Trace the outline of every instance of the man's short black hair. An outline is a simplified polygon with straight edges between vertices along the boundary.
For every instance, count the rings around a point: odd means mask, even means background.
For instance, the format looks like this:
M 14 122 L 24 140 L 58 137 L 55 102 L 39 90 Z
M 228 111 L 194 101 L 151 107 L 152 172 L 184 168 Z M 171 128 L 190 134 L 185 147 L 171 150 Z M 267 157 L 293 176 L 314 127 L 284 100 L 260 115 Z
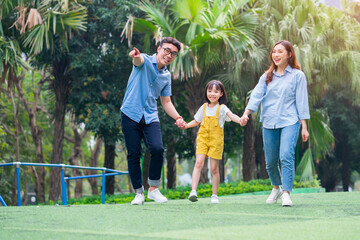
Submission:
M 179 53 L 181 49 L 181 43 L 177 40 L 175 38 L 169 37 L 165 37 L 160 43 L 160 47 L 162 47 L 163 43 L 168 43 L 174 45 L 176 47 L 177 47 Z

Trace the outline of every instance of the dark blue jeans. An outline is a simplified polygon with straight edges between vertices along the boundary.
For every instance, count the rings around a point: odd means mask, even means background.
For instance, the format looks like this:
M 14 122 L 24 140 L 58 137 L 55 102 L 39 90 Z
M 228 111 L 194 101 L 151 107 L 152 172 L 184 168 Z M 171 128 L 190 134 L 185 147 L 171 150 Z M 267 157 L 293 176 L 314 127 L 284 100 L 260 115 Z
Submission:
M 161 133 L 160 124 L 159 122 L 154 122 L 146 125 L 144 118 L 138 123 L 134 121 L 127 116 L 123 113 L 121 113 L 121 119 L 122 131 L 125 137 L 125 142 L 128 153 L 127 155 L 128 167 L 129 172 L 132 184 L 135 190 L 139 193 L 143 192 L 142 176 L 140 159 L 142 154 L 141 141 L 143 139 L 150 152 L 151 156 L 149 168 L 149 175 L 148 184 L 151 186 L 159 186 L 160 184 L 161 172 L 163 164 L 163 155 L 164 151 Z

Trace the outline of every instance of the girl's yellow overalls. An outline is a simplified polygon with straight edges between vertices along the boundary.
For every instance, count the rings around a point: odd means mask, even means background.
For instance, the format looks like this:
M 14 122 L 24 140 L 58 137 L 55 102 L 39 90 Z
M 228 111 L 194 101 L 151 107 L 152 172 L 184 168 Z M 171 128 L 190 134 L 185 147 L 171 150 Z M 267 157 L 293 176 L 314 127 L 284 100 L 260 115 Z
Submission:
M 203 118 L 197 137 L 196 154 L 205 154 L 211 158 L 221 160 L 222 158 L 223 149 L 224 141 L 224 137 L 223 128 L 220 127 L 219 122 L 219 113 L 221 105 L 219 105 L 217 109 L 216 116 L 206 116 L 206 110 L 207 102 L 203 106 Z

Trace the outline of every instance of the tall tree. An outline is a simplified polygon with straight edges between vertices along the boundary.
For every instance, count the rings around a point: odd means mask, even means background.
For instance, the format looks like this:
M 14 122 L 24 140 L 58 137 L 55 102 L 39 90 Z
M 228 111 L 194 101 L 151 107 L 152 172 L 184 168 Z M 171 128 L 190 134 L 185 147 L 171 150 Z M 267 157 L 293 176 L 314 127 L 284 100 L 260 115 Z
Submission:
M 192 117 L 194 115 L 203 102 L 203 89 L 206 82 L 213 77 L 218 70 L 228 66 L 229 62 L 242 60 L 242 55 L 247 48 L 254 48 L 255 44 L 255 38 L 254 31 L 257 19 L 256 15 L 249 11 L 249 4 L 253 1 L 246 1 L 234 0 L 226 1 L 222 0 L 216 1 L 201 0 L 193 1 L 189 0 L 171 1 L 160 1 L 153 4 L 146 0 L 140 2 L 140 9 L 146 14 L 145 19 L 138 19 L 130 18 L 128 22 L 134 22 L 134 30 L 144 33 L 149 36 L 153 36 L 157 43 L 164 36 L 170 36 L 176 38 L 184 44 L 183 49 L 179 56 L 171 65 L 169 69 L 173 74 L 173 79 L 184 80 L 186 107 Z M 132 23 L 127 25 L 131 29 Z M 133 32 L 128 29 L 128 33 Z M 129 39 L 131 34 L 127 34 Z
M 34 100 L 31 107 L 25 96 L 23 88 L 23 82 L 26 70 L 30 69 L 30 67 L 23 59 L 21 55 L 23 51 L 21 47 L 21 43 L 20 33 L 13 28 L 14 25 L 18 27 L 20 19 L 25 20 L 25 16 L 26 8 L 22 5 L 16 7 L 17 1 L 5 0 L 0 3 L 0 18 L 1 22 L 0 27 L 0 57 L 1 61 L 0 66 L 1 83 L 6 83 L 7 88 L 12 92 L 16 88 L 19 95 L 19 100 L 21 100 L 27 110 L 29 117 L 29 124 L 36 150 L 36 162 L 43 163 L 43 158 L 41 146 L 41 132 L 36 121 L 36 113 L 38 106 L 38 99 L 43 82 L 44 81 L 40 81 L 38 89 L 34 93 Z M 35 191 L 37 196 L 38 202 L 43 203 L 45 200 L 44 173 L 43 167 L 37 170 L 33 166 L 33 170 L 35 177 Z M 21 13 L 19 18 L 16 18 L 16 12 Z M 18 67 L 22 67 L 21 74 L 19 74 Z
M 19 97 L 23 103 L 26 110 L 29 116 L 29 125 L 31 133 L 35 147 L 36 159 L 36 163 L 44 163 L 44 160 L 42 144 L 42 135 L 43 129 L 39 125 L 37 121 L 38 113 L 38 108 L 41 108 L 40 102 L 40 96 L 44 83 L 49 79 L 49 75 L 47 77 L 43 71 L 41 79 L 37 84 L 37 87 L 34 86 L 34 74 L 32 74 L 33 86 L 32 91 L 33 97 L 33 101 L 29 102 L 26 97 L 23 87 L 23 81 L 19 81 L 16 83 L 16 87 L 19 94 Z M 45 203 L 45 172 L 43 166 L 36 169 L 33 166 L 32 168 L 35 178 L 35 191 L 38 203 Z
M 67 56 L 67 41 L 74 29 L 78 29 L 85 30 L 86 16 L 86 11 L 84 7 L 80 5 L 78 1 L 70 0 L 71 1 L 59 0 L 53 1 L 47 0 L 39 1 L 20 1 L 18 6 L 10 5 L 18 11 L 18 18 L 13 20 L 14 26 L 20 30 L 20 32 L 25 34 L 23 45 L 24 45 L 23 51 L 29 57 L 35 56 L 34 60 L 38 66 L 50 66 L 52 69 L 52 74 L 54 78 L 50 85 L 55 95 L 56 102 L 54 113 L 54 127 L 53 150 L 52 163 L 62 163 L 63 138 L 64 134 L 64 120 L 68 95 L 71 81 L 68 77 L 69 63 Z M 57 201 L 60 191 L 60 169 L 53 168 L 51 171 L 49 200 Z
M 315 162 L 319 162 L 327 154 L 331 153 L 334 140 L 333 135 L 328 123 L 328 117 L 326 111 L 321 110 L 321 100 L 327 93 L 331 85 L 336 86 L 351 86 L 355 97 L 359 90 L 359 56 L 358 52 L 353 50 L 358 49 L 359 42 L 356 37 L 359 31 L 359 26 L 342 12 L 334 8 L 322 5 L 317 5 L 314 1 L 306 0 L 300 3 L 297 1 L 264 1 L 261 12 L 263 17 L 265 42 L 267 48 L 271 49 L 273 43 L 281 39 L 285 39 L 290 41 L 294 44 L 296 53 L 302 69 L 307 76 L 311 111 L 311 118 L 308 122 L 310 134 L 310 139 L 307 146 L 302 145 L 306 150 L 299 165 L 297 173 L 304 178 L 312 178 L 315 172 L 313 167 Z M 310 169 L 309 174 L 304 174 L 304 169 Z
M 125 91 L 127 82 L 132 66 L 128 56 L 128 49 L 127 44 L 121 41 L 120 37 L 122 30 L 119 24 L 125 20 L 127 15 L 130 12 L 136 13 L 134 1 L 116 0 L 106 0 L 102 1 L 97 1 L 87 5 L 89 19 L 89 23 L 87 32 L 75 35 L 73 40 L 70 45 L 71 53 L 73 87 L 70 100 L 70 106 L 76 115 L 78 123 L 84 123 L 87 130 L 94 132 L 97 137 L 103 139 L 105 146 L 105 154 L 104 167 L 113 169 L 115 166 L 115 158 L 116 154 L 115 150 L 116 142 L 122 138 L 120 126 L 120 109 Z M 106 177 L 106 194 L 114 194 L 114 177 Z M 133 41 L 137 42 L 136 35 Z

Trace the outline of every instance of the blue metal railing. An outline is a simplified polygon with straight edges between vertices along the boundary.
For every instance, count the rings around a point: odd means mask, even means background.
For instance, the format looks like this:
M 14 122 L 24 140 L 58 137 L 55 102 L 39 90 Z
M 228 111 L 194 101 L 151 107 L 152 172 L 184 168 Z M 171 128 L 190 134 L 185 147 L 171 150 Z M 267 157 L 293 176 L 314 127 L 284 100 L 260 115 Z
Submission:
M 72 165 L 58 164 L 50 164 L 36 163 L 16 162 L 11 163 L 0 164 L 0 167 L 11 166 L 15 166 L 17 183 L 17 196 L 18 206 L 21 206 L 20 178 L 20 166 L 31 166 L 54 167 L 61 167 L 61 178 L 62 200 L 62 205 L 67 205 L 67 191 L 66 180 L 82 179 L 87 178 L 91 178 L 102 177 L 102 204 L 105 204 L 105 179 L 107 176 L 111 176 L 128 174 L 128 171 L 118 171 L 113 169 L 93 167 L 76 166 Z M 82 169 L 102 171 L 102 174 L 94 175 L 88 175 L 72 177 L 65 177 L 65 168 L 69 168 Z M 7 206 L 1 195 L 0 196 L 0 201 L 3 206 Z M 105 173 L 110 172 L 112 173 Z
M 6 207 L 7 206 L 5 202 L 1 196 L 0 194 L 0 201 L 2 205 Z

